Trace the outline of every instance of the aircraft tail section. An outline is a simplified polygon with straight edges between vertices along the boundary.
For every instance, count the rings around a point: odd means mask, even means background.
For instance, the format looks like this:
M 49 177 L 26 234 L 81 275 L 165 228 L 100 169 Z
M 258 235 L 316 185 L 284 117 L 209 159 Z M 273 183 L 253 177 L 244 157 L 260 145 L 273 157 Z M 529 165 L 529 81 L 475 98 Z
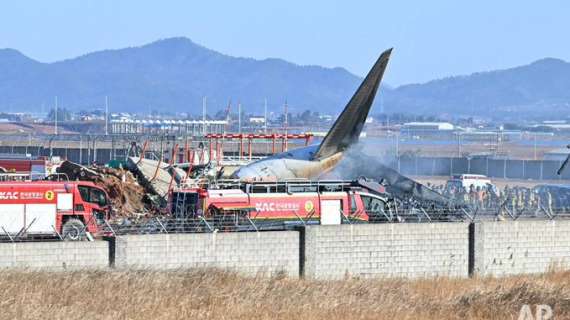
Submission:
M 328 157 L 338 152 L 344 151 L 351 145 L 358 141 L 361 132 L 386 68 L 391 54 L 392 49 L 389 49 L 382 53 L 364 80 L 330 130 L 320 145 L 317 151 L 313 156 L 313 160 L 317 160 Z

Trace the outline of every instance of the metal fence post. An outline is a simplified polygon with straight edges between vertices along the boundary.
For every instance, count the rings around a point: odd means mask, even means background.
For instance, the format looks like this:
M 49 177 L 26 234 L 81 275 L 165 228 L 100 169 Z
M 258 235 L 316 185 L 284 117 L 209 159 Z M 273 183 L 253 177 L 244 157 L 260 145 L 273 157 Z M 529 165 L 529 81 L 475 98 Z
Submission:
M 417 177 L 418 173 L 418 157 L 416 157 L 418 156 L 414 157 L 415 163 L 415 174 Z

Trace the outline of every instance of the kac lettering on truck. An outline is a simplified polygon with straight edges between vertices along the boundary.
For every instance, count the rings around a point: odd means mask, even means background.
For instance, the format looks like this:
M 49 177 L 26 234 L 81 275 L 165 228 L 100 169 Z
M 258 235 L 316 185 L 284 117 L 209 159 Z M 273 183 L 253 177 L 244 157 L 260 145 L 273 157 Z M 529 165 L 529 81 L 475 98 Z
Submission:
M 41 235 L 45 237 L 56 236 L 68 240 L 83 240 L 87 238 L 85 233 L 97 234 L 104 223 L 110 216 L 110 204 L 106 192 L 101 188 L 90 182 L 15 181 L 2 181 L 0 185 L 0 223 L 3 232 L 20 236 Z
M 0 200 L 15 200 L 19 199 L 19 192 L 15 191 L 13 192 L 0 192 Z
M 284 210 L 298 211 L 299 209 L 299 204 L 297 203 L 282 203 L 276 202 L 278 203 L 272 202 L 259 202 L 255 204 L 255 207 L 257 211 L 265 212 L 269 211 L 271 212 Z

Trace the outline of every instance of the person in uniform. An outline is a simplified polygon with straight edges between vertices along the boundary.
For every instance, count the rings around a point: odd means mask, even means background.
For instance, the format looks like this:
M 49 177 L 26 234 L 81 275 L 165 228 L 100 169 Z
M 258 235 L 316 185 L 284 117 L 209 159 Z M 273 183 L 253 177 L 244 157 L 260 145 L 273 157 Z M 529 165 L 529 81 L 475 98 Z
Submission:
M 516 212 L 517 199 L 517 195 L 515 191 L 514 193 L 514 190 L 511 190 L 510 194 L 509 192 L 510 202 L 510 206 L 511 214 L 513 214 L 513 216 Z
M 553 213 L 553 200 L 552 195 L 550 191 L 546 191 L 546 195 L 547 209 L 549 214 L 552 215 Z
M 536 215 L 537 207 L 536 200 L 536 196 L 535 192 L 531 189 L 529 189 L 529 208 L 532 214 Z
M 519 189 L 521 188 L 517 189 L 517 213 L 519 213 L 523 211 L 524 207 L 524 198 L 523 189 Z
M 469 189 L 469 193 L 468 195 L 469 199 L 469 203 L 470 205 L 475 207 L 476 205 L 476 193 L 475 188 L 473 184 L 471 184 Z

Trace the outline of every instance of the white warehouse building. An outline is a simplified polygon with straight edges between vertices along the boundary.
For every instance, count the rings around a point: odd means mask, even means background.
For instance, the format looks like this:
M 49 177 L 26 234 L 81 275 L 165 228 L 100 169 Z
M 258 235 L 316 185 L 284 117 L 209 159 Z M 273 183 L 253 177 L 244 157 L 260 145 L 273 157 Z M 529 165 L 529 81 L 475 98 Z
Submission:
M 407 130 L 405 129 L 412 130 L 453 130 L 455 129 L 453 124 L 446 122 L 410 122 L 402 125 L 402 129 Z
M 408 123 L 404 123 L 401 128 L 401 133 L 405 135 L 422 137 L 420 136 L 429 136 L 450 134 L 455 128 L 453 124 L 446 122 L 410 122 Z

